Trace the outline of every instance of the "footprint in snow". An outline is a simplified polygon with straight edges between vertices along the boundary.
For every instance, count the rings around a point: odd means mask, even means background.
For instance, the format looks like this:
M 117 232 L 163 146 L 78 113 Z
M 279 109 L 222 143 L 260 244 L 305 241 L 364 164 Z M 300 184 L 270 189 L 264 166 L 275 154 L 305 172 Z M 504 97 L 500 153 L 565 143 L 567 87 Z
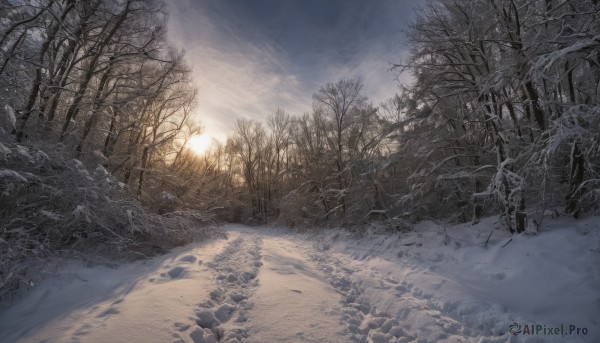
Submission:
M 175 267 L 173 268 L 167 272 L 168 276 L 172 279 L 175 279 L 183 277 L 185 275 L 186 269 L 182 267 Z
M 187 255 L 182 257 L 178 260 L 181 262 L 193 263 L 198 259 L 194 256 L 192 255 Z
M 181 332 L 185 331 L 190 328 L 191 325 L 189 324 L 178 322 L 177 321 L 174 325 L 176 328 L 176 330 Z
M 112 307 L 104 311 L 96 316 L 98 318 L 106 317 L 114 314 L 118 314 L 120 311 L 117 309 Z
M 198 305 L 198 310 L 193 317 L 190 317 L 191 325 L 187 327 L 181 327 L 176 325 L 174 337 L 186 342 L 179 334 L 184 332 L 188 332 L 192 341 L 196 343 L 201 342 L 239 342 L 248 336 L 248 331 L 240 326 L 248 320 L 248 312 L 252 307 L 252 302 L 247 299 L 253 294 L 252 290 L 258 283 L 257 277 L 259 268 L 262 266 L 260 249 L 261 245 L 261 239 L 246 239 L 238 238 L 228 244 L 222 252 L 205 265 L 215 270 L 215 280 L 221 286 L 209 292 L 209 298 Z M 180 262 L 194 263 L 197 259 L 192 255 L 179 258 Z M 226 327 L 221 325 L 232 320 Z M 182 274 L 185 274 L 185 268 L 177 267 L 182 269 Z

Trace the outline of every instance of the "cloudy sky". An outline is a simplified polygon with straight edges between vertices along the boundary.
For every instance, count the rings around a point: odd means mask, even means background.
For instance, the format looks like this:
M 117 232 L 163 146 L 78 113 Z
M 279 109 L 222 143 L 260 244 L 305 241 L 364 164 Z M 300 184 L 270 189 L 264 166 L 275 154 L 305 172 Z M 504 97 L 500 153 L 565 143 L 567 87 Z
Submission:
M 402 31 L 413 18 L 418 1 L 397 0 L 193 0 L 172 0 L 167 2 L 170 13 L 169 34 L 173 42 L 186 51 L 199 92 L 197 113 L 208 135 L 222 140 L 233 126 L 236 119 L 242 117 L 263 120 L 279 107 L 294 115 L 299 115 L 310 110 L 313 94 L 321 85 L 344 78 L 359 77 L 363 80 L 365 93 L 375 105 L 396 93 L 398 84 L 395 73 L 390 71 L 390 63 L 399 62 L 405 49 Z

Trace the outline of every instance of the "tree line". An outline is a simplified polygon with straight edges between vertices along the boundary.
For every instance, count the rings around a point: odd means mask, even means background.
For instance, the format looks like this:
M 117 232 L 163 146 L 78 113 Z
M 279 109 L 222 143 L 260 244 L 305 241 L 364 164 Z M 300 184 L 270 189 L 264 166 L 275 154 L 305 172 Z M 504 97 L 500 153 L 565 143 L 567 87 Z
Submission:
M 444 0 L 431 2 L 424 10 L 409 31 L 409 41 L 412 48 L 410 56 L 399 68 L 412 71 L 415 76 L 414 85 L 403 90 L 404 104 L 407 110 L 406 124 L 411 126 L 411 134 L 401 137 L 401 145 L 408 147 L 426 147 L 416 157 L 417 163 L 410 180 L 414 191 L 406 195 L 406 201 L 421 205 L 433 189 L 444 201 L 454 204 L 460 219 L 464 220 L 471 216 L 477 217 L 488 207 L 500 213 L 509 231 L 518 233 L 525 230 L 528 222 L 536 230 L 546 209 L 562 207 L 566 213 L 576 215 L 583 210 L 598 209 L 600 124 L 599 120 L 600 64 L 600 4 L 597 0 L 571 1 L 478 0 L 474 1 Z
M 401 86 L 396 96 L 375 107 L 363 93 L 360 79 L 344 79 L 324 85 L 314 95 L 312 112 L 292 117 L 280 108 L 264 124 L 241 119 L 225 144 L 216 146 L 204 159 L 222 173 L 222 186 L 217 192 L 231 219 L 264 222 L 276 219 L 291 225 L 361 225 L 374 219 L 383 220 L 395 228 L 404 228 L 407 222 L 426 218 L 447 219 L 458 222 L 477 221 L 482 215 L 499 214 L 510 232 L 536 231 L 547 211 L 558 209 L 576 217 L 582 212 L 598 210 L 600 182 L 600 114 L 599 110 L 600 74 L 600 4 L 593 0 L 574 1 L 556 0 L 434 0 L 420 10 L 414 23 L 407 31 L 408 58 L 394 66 L 394 71 L 412 73 L 412 84 Z
M 69 256 L 96 262 L 106 262 L 115 259 L 149 257 L 190 242 L 222 235 L 215 227 L 211 211 L 192 199 L 176 198 L 165 190 L 173 185 L 183 186 L 191 179 L 181 179 L 186 173 L 178 171 L 186 158 L 185 142 L 202 129 L 192 115 L 196 102 L 196 90 L 190 80 L 190 70 L 183 53 L 170 44 L 166 31 L 168 15 L 163 2 L 152 0 L 0 0 L 0 299 L 23 287 L 30 287 L 52 271 L 51 256 Z
M 163 3 L 152 0 L 135 0 L 113 1 L 41 0 L 37 1 L 3 1 L 0 10 L 3 20 L 0 26 L 0 99 L 6 111 L 10 111 L 16 120 L 6 131 L 12 131 L 18 142 L 39 140 L 63 144 L 79 158 L 99 160 L 109 171 L 131 187 L 133 193 L 140 198 L 145 190 L 148 173 L 158 162 L 174 160 L 180 148 L 183 132 L 198 132 L 199 126 L 189 116 L 195 105 L 196 90 L 190 82 L 190 71 L 183 54 L 169 43 L 166 36 L 167 14 Z
M 277 220 L 292 226 L 359 225 L 378 219 L 397 229 L 423 218 L 440 218 L 464 222 L 489 214 L 500 214 L 511 233 L 538 227 L 546 210 L 560 208 L 572 215 L 598 209 L 600 182 L 600 115 L 598 106 L 600 87 L 600 3 L 595 0 L 433 0 L 423 7 L 406 33 L 407 57 L 392 68 L 397 73 L 410 73 L 414 81 L 400 86 L 396 96 L 375 106 L 364 93 L 360 79 L 343 79 L 323 85 L 312 97 L 312 111 L 294 116 L 279 108 L 264 122 L 239 119 L 226 142 L 215 142 L 203 156 L 195 155 L 185 144 L 202 129 L 191 119 L 196 95 L 183 54 L 172 47 L 166 38 L 167 14 L 162 3 L 153 0 L 91 1 L 62 0 L 4 1 L 1 6 L 0 38 L 0 100 L 8 111 L 15 111 L 14 135 L 18 141 L 36 140 L 60 143 L 83 160 L 99 162 L 129 187 L 131 194 L 162 214 L 185 208 L 215 209 L 224 220 L 263 223 Z

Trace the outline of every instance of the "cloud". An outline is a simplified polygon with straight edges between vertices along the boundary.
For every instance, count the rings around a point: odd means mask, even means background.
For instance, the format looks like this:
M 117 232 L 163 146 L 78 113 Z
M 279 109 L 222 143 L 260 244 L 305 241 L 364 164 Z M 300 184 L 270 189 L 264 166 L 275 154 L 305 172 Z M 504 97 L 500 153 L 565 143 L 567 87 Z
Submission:
M 389 71 L 391 62 L 399 62 L 403 49 L 400 29 L 410 17 L 406 10 L 407 2 L 392 0 L 379 0 L 376 6 L 360 1 L 333 1 L 326 4 L 288 1 L 268 5 L 242 2 L 232 7 L 232 2 L 199 0 L 179 0 L 168 2 L 170 12 L 169 35 L 176 44 L 185 49 L 199 93 L 197 114 L 209 135 L 222 139 L 230 132 L 238 118 L 264 120 L 279 107 L 296 116 L 311 110 L 312 95 L 323 84 L 344 78 L 359 77 L 364 81 L 364 92 L 376 105 L 395 94 L 398 88 L 394 73 Z M 272 14 L 265 12 L 275 7 L 276 11 Z
M 338 25 L 338 29 L 329 32 L 329 41 L 338 42 L 346 48 L 338 49 L 330 49 L 323 52 L 323 58 L 327 70 L 328 82 L 332 82 L 342 77 L 349 78 L 359 77 L 364 83 L 363 91 L 376 106 L 398 92 L 399 80 L 403 83 L 408 83 L 411 79 L 409 75 L 403 74 L 398 79 L 398 70 L 391 70 L 393 65 L 401 62 L 407 52 L 407 43 L 402 32 L 407 29 L 415 13 L 414 6 L 418 5 L 419 1 L 381 0 L 372 2 L 361 2 L 346 8 L 342 22 Z M 345 59 L 340 58 L 340 52 L 347 54 Z M 336 46 L 332 42 L 328 46 Z
M 229 25 L 227 21 L 219 21 L 217 16 L 212 16 L 211 12 L 193 5 L 191 1 L 178 1 L 176 6 L 171 3 L 170 12 L 169 37 L 179 46 L 185 49 L 187 59 L 193 71 L 193 78 L 199 90 L 197 115 L 202 122 L 208 134 L 222 139 L 232 128 L 237 118 L 248 118 L 263 120 L 280 106 L 290 112 L 299 114 L 308 109 L 306 98 L 310 96 L 310 91 L 304 88 L 296 76 L 286 72 L 288 62 L 282 54 L 268 41 L 257 38 L 255 32 L 246 31 L 244 37 L 236 35 L 239 29 Z

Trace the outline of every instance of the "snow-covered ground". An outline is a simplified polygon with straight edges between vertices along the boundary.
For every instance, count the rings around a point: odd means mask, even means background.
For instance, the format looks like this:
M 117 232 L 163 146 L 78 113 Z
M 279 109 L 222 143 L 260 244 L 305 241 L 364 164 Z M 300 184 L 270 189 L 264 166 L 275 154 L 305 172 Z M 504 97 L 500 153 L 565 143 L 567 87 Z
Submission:
M 468 224 L 446 227 L 430 222 L 421 223 L 411 233 L 391 234 L 370 234 L 358 239 L 340 229 L 316 235 L 296 234 L 277 228 L 251 228 L 238 225 L 227 225 L 228 240 L 215 240 L 179 248 L 164 256 L 111 268 L 107 267 L 88 267 L 72 263 L 61 268 L 56 277 L 31 290 L 10 307 L 5 303 L 0 315 L 0 342 L 385 342 L 599 342 L 600 336 L 600 217 L 591 217 L 575 221 L 567 218 L 547 219 L 539 235 L 509 236 L 497 223 L 495 218 L 489 218 L 474 226 Z M 579 335 L 543 335 L 562 326 L 563 334 L 579 328 Z M 541 329 L 538 335 L 529 334 L 532 325 Z

